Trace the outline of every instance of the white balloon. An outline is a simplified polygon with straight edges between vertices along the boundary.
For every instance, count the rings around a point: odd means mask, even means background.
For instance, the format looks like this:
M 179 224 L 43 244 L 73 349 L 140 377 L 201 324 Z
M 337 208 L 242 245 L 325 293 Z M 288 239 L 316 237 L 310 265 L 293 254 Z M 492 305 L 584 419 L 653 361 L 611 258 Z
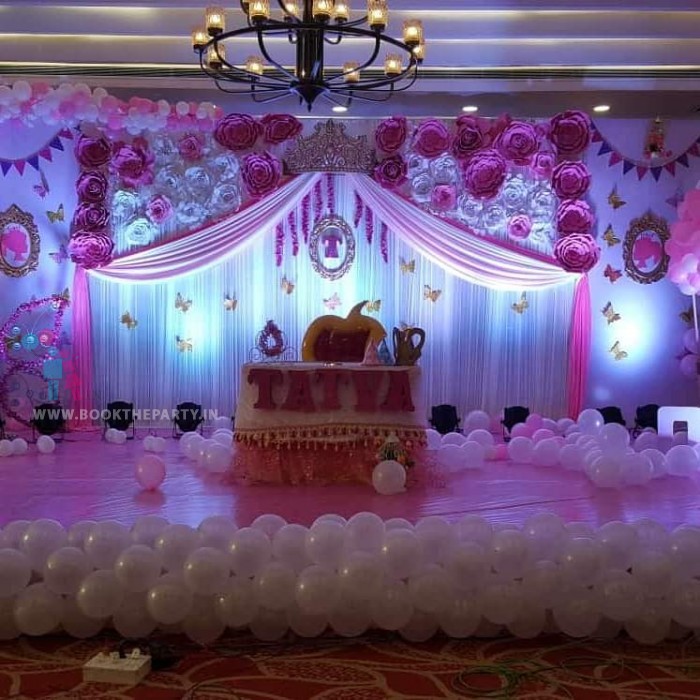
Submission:
M 28 445 L 26 441 L 22 438 L 14 438 L 11 443 L 14 455 L 21 455 L 25 454 L 28 450 Z
M 487 429 L 483 429 L 479 429 L 473 430 L 468 434 L 467 440 L 470 441 L 476 442 L 487 448 L 495 444 L 494 437 Z
M 84 579 L 93 569 L 87 556 L 83 551 L 75 547 L 63 547 L 52 553 L 48 558 L 44 567 L 43 575 L 44 581 L 49 589 L 58 594 L 71 595 L 76 593 Z
M 114 573 L 126 593 L 144 593 L 154 585 L 161 574 L 162 566 L 160 555 L 148 546 L 141 544 L 135 544 L 126 548 L 117 558 L 114 565 Z
M 0 598 L 14 596 L 24 589 L 30 582 L 32 568 L 30 562 L 26 555 L 14 549 L 0 549 Z
M 440 449 L 442 437 L 440 433 L 433 429 L 429 429 L 426 431 L 427 449 L 430 450 L 436 450 Z
M 517 463 L 528 464 L 532 461 L 533 447 L 533 443 L 531 439 L 523 436 L 519 436 L 511 439 L 507 447 L 509 459 Z
M 37 447 L 38 451 L 42 454 L 49 454 L 54 451 L 56 446 L 55 442 L 51 436 L 43 435 L 38 438 L 37 443 Z
M 393 495 L 405 491 L 406 475 L 406 470 L 400 463 L 394 460 L 385 460 L 378 463 L 373 470 L 372 477 L 372 482 L 376 491 L 382 495 Z
M 229 556 L 220 550 L 209 547 L 202 547 L 193 551 L 188 557 L 184 564 L 183 571 L 184 582 L 193 593 L 199 596 L 213 595 L 225 589 L 231 573 L 231 568 Z
M 124 594 L 121 584 L 112 570 L 99 570 L 91 573 L 83 580 L 76 594 L 76 601 L 81 611 L 90 618 L 101 619 L 109 617 L 118 609 L 122 602 Z
M 4 457 L 8 457 L 12 455 L 14 450 L 13 445 L 11 441 L 6 439 L 2 439 L 4 440 L 0 440 L 0 458 Z
M 52 591 L 43 583 L 35 583 L 21 591 L 14 602 L 14 620 L 18 629 L 24 634 L 32 636 L 38 636 L 48 634 L 55 630 L 60 622 L 61 616 L 62 600 L 60 596 Z

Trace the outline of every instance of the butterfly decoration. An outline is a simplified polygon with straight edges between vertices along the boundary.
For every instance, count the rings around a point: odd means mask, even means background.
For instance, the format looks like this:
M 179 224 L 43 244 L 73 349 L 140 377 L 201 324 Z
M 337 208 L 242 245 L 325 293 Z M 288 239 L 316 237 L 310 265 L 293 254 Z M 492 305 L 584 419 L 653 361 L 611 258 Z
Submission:
M 47 210 L 46 213 L 48 218 L 51 223 L 62 222 L 65 220 L 65 214 L 64 205 L 61 203 L 56 211 Z
M 285 274 L 282 279 L 280 283 L 280 287 L 285 294 L 289 295 L 293 292 L 295 288 L 295 284 L 288 279 Z
M 628 357 L 628 353 L 620 348 L 620 342 L 616 341 L 610 349 L 609 353 L 613 354 L 615 361 L 620 361 Z
M 128 330 L 133 330 L 138 325 L 138 321 L 132 317 L 128 310 L 121 315 L 120 323 L 124 325 Z
M 606 229 L 603 235 L 603 239 L 607 242 L 608 247 L 612 247 L 620 243 L 620 239 L 615 235 L 611 224 L 609 224 Z
M 188 352 L 192 352 L 193 346 L 191 338 L 185 339 L 181 338 L 178 334 L 176 337 L 176 342 L 178 351 L 182 353 Z
M 52 305 L 55 306 L 61 302 L 65 302 L 66 304 L 70 304 L 71 299 L 69 287 L 65 287 L 62 293 L 52 295 Z
M 402 257 L 400 257 L 400 269 L 401 273 L 406 274 L 411 273 L 415 273 L 415 268 L 416 264 L 415 259 L 409 260 L 411 261 L 407 261 Z
M 666 203 L 674 209 L 676 209 L 683 200 L 683 193 L 682 189 L 678 188 L 672 196 L 665 200 Z
M 189 299 L 185 300 L 181 293 L 178 291 L 176 298 L 175 304 L 175 308 L 185 313 L 191 308 L 192 304 L 192 300 Z
M 365 305 L 365 309 L 368 313 L 375 312 L 379 312 L 381 308 L 381 300 L 377 300 L 375 301 L 368 301 Z
M 438 300 L 442 293 L 442 290 L 437 289 L 437 290 L 432 289 L 430 285 L 424 285 L 424 299 L 429 300 L 434 303 Z
M 61 244 L 59 250 L 54 252 L 49 252 L 49 256 L 55 263 L 60 264 L 64 262 L 69 259 L 69 256 L 65 244 Z
M 46 197 L 50 190 L 49 186 L 44 173 L 42 169 L 39 167 L 40 184 L 34 185 L 33 188 L 34 192 L 38 195 L 43 199 Z
M 615 312 L 611 302 L 609 300 L 604 307 L 601 312 L 607 320 L 608 325 L 609 325 L 621 319 L 621 315 L 619 313 Z
M 238 301 L 234 294 L 233 298 L 227 294 L 224 297 L 223 306 L 226 311 L 235 311 L 238 305 Z
M 526 297 L 526 292 L 522 292 L 520 299 L 518 302 L 511 304 L 511 308 L 515 313 L 520 314 L 524 314 L 525 310 L 529 308 L 529 303 Z
M 343 304 L 336 291 L 332 296 L 323 300 L 324 305 L 328 310 L 334 311 L 338 307 Z
M 691 304 L 686 311 L 681 312 L 679 315 L 682 321 L 688 325 L 694 325 L 694 312 L 692 304 Z
M 615 269 L 608 263 L 604 271 L 604 275 L 613 285 L 617 281 L 622 277 L 622 273 L 620 269 Z
M 611 192 L 608 197 L 608 202 L 611 207 L 615 210 L 625 205 L 626 201 L 621 198 L 617 192 L 617 187 L 615 186 Z

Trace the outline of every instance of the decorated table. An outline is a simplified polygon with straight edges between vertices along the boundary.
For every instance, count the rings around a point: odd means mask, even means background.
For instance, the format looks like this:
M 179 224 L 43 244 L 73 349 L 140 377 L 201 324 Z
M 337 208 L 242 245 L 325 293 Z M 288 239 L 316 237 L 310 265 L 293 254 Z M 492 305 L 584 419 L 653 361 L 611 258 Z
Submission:
M 409 452 L 418 449 L 425 440 L 426 414 L 421 387 L 420 367 L 414 366 L 375 366 L 352 363 L 291 362 L 287 363 L 251 363 L 243 366 L 236 415 L 233 473 L 236 477 L 250 481 L 286 483 L 357 481 L 370 481 L 378 449 L 386 439 L 396 437 Z

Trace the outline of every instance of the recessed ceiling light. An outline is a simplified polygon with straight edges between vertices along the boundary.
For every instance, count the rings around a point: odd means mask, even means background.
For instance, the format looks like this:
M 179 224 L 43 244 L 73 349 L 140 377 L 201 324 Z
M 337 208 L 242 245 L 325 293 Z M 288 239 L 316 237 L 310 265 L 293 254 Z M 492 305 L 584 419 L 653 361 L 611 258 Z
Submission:
M 474 105 L 467 105 L 463 107 L 462 106 L 462 111 L 466 113 L 474 113 L 478 111 L 478 106 Z
M 333 113 L 344 113 L 348 111 L 348 108 L 344 106 L 340 105 L 337 105 L 332 108 Z
M 601 104 L 593 107 L 593 111 L 597 113 L 605 113 L 611 110 L 610 105 Z

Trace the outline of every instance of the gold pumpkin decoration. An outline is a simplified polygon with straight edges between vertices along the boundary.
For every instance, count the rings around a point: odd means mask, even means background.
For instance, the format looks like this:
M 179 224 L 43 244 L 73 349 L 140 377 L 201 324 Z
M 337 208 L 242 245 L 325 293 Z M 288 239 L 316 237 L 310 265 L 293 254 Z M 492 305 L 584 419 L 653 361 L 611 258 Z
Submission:
M 368 342 L 373 342 L 379 345 L 386 337 L 386 332 L 383 326 L 376 320 L 360 313 L 368 302 L 366 300 L 355 305 L 345 318 L 333 315 L 320 316 L 311 323 L 305 334 L 302 345 L 302 360 L 306 362 L 322 361 L 327 362 L 362 362 Z

